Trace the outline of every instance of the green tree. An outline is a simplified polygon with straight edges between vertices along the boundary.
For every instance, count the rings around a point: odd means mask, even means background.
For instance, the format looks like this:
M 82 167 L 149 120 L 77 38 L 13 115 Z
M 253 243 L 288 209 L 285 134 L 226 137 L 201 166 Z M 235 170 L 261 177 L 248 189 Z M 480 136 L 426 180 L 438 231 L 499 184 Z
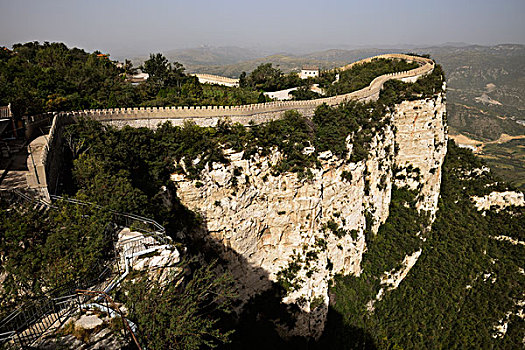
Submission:
M 137 74 L 137 68 L 133 67 L 133 63 L 128 59 L 125 59 L 124 65 L 123 68 L 125 74 L 129 76 L 133 76 L 133 75 Z
M 247 86 L 247 76 L 246 72 L 243 71 L 240 75 L 239 78 L 239 87 L 243 88 Z
M 232 290 L 233 281 L 229 275 L 219 275 L 215 272 L 216 262 L 196 269 L 191 276 L 184 276 L 180 273 L 172 275 L 170 280 L 161 282 L 157 280 L 144 277 L 137 282 L 128 284 L 125 288 L 126 304 L 130 312 L 130 318 L 138 324 L 140 340 L 149 348 L 156 349 L 185 349 L 189 350 L 215 347 L 219 344 L 229 342 L 229 338 L 233 331 L 225 331 L 218 328 L 218 323 L 221 313 L 231 313 L 231 302 L 235 296 Z M 178 271 L 183 271 L 189 266 L 186 262 Z
M 5 279 L 2 283 L 3 291 L 0 300 L 1 311 L 8 310 L 10 304 L 29 298 L 33 298 L 58 286 L 84 278 L 93 278 L 92 274 L 97 273 L 95 266 L 103 264 L 112 251 L 112 238 L 105 235 L 111 218 L 107 214 L 91 207 L 73 205 L 66 202 L 58 202 L 55 209 L 50 209 L 44 212 L 35 210 L 30 207 L 21 206 L 0 208 L 0 253 L 2 257 L 2 263 L 0 267 L 0 273 L 5 274 Z
M 320 96 L 319 94 L 310 90 L 310 86 L 302 86 L 297 89 L 298 90 L 291 91 L 290 95 L 292 95 L 294 100 L 309 100 L 319 98 Z
M 169 77 L 171 69 L 171 66 L 167 58 L 160 53 L 155 54 L 150 54 L 150 58 L 144 62 L 144 65 L 140 67 L 142 71 L 149 74 L 148 82 L 149 82 L 159 87 L 163 86 Z

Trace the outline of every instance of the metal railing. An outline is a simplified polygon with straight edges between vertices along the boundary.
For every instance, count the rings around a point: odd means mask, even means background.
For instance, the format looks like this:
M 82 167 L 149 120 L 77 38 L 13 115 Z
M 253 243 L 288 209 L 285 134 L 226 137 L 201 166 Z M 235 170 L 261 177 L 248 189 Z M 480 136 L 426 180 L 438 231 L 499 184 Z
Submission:
M 12 312 L 0 322 L 0 345 L 4 342 L 9 342 L 23 348 L 31 345 L 44 334 L 54 328 L 58 328 L 67 318 L 74 309 L 71 303 L 76 297 L 75 291 L 79 288 L 100 288 L 107 284 L 107 279 L 111 277 L 111 270 L 108 266 L 98 265 L 93 267 L 96 277 L 80 279 L 70 282 L 48 291 L 37 299 L 29 302 L 25 303 Z
M 50 195 L 51 200 L 56 201 L 62 200 L 71 203 L 84 206 L 90 206 L 95 208 L 109 211 L 113 214 L 114 222 L 120 226 L 125 227 L 130 227 L 134 225 L 138 226 L 137 229 L 146 232 L 154 233 L 165 234 L 165 228 L 157 222 L 155 220 L 137 215 L 128 213 L 123 213 L 115 211 L 93 203 L 77 200 L 78 199 L 67 198 L 55 195 Z M 143 229 L 139 226 L 144 225 L 149 229 Z
M 154 220 L 136 215 L 109 210 L 112 214 L 112 222 L 106 226 L 105 234 L 107 239 L 111 239 L 114 244 L 114 254 L 109 264 L 104 264 L 99 274 L 94 278 L 74 281 L 49 291 L 39 299 L 22 305 L 6 317 L 0 321 L 0 346 L 18 348 L 26 348 L 32 345 L 45 334 L 59 328 L 77 307 L 87 304 L 86 295 L 96 295 L 103 299 L 110 296 L 106 294 L 119 285 L 124 278 L 129 274 L 133 260 L 141 256 L 169 246 L 172 241 L 170 237 L 166 236 L 164 227 Z M 0 191 L 0 197 L 11 202 L 32 206 L 33 208 L 58 209 L 56 205 L 33 197 L 18 190 Z M 118 241 L 116 235 L 110 232 L 111 225 L 118 227 L 133 227 L 142 235 Z M 99 209 L 108 210 L 103 207 L 92 203 L 56 196 L 51 196 L 51 201 L 63 201 L 77 205 L 93 207 Z M 134 342 L 140 348 L 135 336 L 126 320 L 126 328 L 131 331 Z M 115 266 L 118 273 L 113 277 Z M 121 311 L 117 310 L 122 318 Z M 89 270 L 97 271 L 95 268 Z
M 11 203 L 15 203 L 23 205 L 29 205 L 36 209 L 45 208 L 57 208 L 52 203 L 42 199 L 38 199 L 34 197 L 27 193 L 22 192 L 18 189 L 11 189 L 7 190 L 0 190 L 0 199 L 3 199 Z
M 105 310 L 107 310 L 110 317 L 111 310 L 120 317 L 123 323 L 123 329 L 125 333 L 130 335 L 135 344 L 139 350 L 143 350 L 139 343 L 137 339 L 134 331 L 129 322 L 119 307 L 107 293 L 99 291 L 77 289 L 76 293 L 78 297 L 101 299 L 105 302 Z M 96 304 L 88 304 L 84 302 L 79 304 L 80 309 L 96 308 L 97 308 Z

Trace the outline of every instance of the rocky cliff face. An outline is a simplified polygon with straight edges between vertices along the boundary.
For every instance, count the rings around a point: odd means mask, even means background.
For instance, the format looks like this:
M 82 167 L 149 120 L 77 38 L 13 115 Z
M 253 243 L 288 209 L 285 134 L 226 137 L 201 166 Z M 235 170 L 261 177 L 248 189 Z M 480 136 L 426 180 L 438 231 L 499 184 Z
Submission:
M 406 101 L 396 106 L 395 110 L 386 117 L 391 121 L 374 136 L 368 160 L 354 163 L 346 159 L 338 159 L 329 152 L 319 154 L 320 168 L 311 170 L 311 176 L 300 179 L 296 174 L 288 173 L 272 176 L 272 168 L 282 156 L 277 150 L 269 157 L 254 156 L 250 159 L 243 159 L 243 154 L 225 150 L 231 164 L 226 165 L 214 163 L 203 171 L 199 180 L 190 180 L 181 175 L 171 176 L 177 185 L 177 194 L 183 204 L 203 216 L 206 227 L 205 240 L 219 247 L 238 283 L 239 295 L 243 301 L 269 288 L 272 282 L 280 282 L 288 291 L 283 303 L 298 305 L 296 326 L 283 334 L 317 337 L 322 333 L 328 309 L 328 283 L 335 274 L 360 274 L 362 256 L 366 249 L 365 230 L 375 233 L 388 216 L 392 185 L 407 186 L 419 190 L 418 204 L 420 209 L 435 214 L 439 192 L 442 164 L 446 151 L 446 138 L 444 116 L 445 108 L 443 97 L 433 99 Z M 346 145 L 351 153 L 352 144 Z
M 405 101 L 398 105 L 392 117 L 396 130 L 395 142 L 398 148 L 398 152 L 395 159 L 397 168 L 401 170 L 396 178 L 396 183 L 398 187 L 406 186 L 419 191 L 418 198 L 418 209 L 429 212 L 433 221 L 437 208 L 441 181 L 442 165 L 446 154 L 448 137 L 446 131 L 446 107 L 444 95 L 439 95 L 438 98 L 412 101 Z M 402 174 L 406 174 L 404 180 Z
M 514 191 L 510 191 L 500 192 L 494 191 L 489 194 L 482 197 L 476 196 L 471 198 L 478 210 L 489 210 L 493 206 L 497 210 L 510 206 L 525 206 L 525 195 L 521 192 Z

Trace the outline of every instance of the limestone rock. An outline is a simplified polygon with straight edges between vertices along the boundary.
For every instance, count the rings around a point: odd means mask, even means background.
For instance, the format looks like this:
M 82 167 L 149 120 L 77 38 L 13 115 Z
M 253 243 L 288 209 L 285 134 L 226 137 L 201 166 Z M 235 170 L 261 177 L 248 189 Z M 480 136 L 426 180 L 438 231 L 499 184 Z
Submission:
M 177 263 L 181 260 L 180 252 L 173 246 L 163 244 L 157 241 L 154 236 L 146 236 L 140 232 L 132 231 L 128 228 L 124 228 L 119 232 L 117 242 L 115 246 L 120 253 L 120 259 L 123 270 L 126 262 L 130 264 L 131 269 L 141 271 L 147 271 L 151 277 L 161 280 L 166 280 L 169 274 L 178 271 Z
M 370 147 L 371 151 L 367 160 L 353 163 L 345 159 L 339 159 L 327 151 L 319 155 L 320 168 L 311 170 L 312 176 L 306 179 L 289 172 L 272 177 L 271 168 L 283 157 L 276 149 L 265 157 L 257 154 L 249 159 L 244 159 L 237 153 L 225 152 L 230 161 L 228 165 L 216 163 L 207 166 L 202 172 L 198 181 L 178 176 L 176 180 L 177 194 L 183 204 L 201 215 L 207 228 L 202 237 L 210 246 L 217 247 L 235 278 L 241 300 L 245 301 L 268 288 L 292 262 L 300 266 L 293 277 L 294 286 L 282 302 L 296 304 L 300 310 L 295 327 L 288 334 L 317 337 L 322 333 L 328 310 L 328 283 L 336 273 L 360 275 L 362 256 L 366 249 L 364 229 L 369 226 L 373 234 L 388 217 L 394 168 L 409 168 L 418 173 L 409 180 L 395 184 L 419 189 L 417 209 L 428 211 L 432 218 L 436 213 L 441 179 L 441 167 L 446 153 L 447 139 L 443 117 L 445 112 L 444 99 L 440 94 L 437 98 L 402 102 L 386 117 L 391 121 L 381 130 L 377 130 Z M 351 181 L 342 178 L 343 171 L 351 174 Z M 337 226 L 337 233 L 327 228 L 328 224 Z M 350 154 L 354 146 L 347 140 L 347 149 Z M 241 170 L 242 176 L 235 176 L 234 169 Z M 236 186 L 232 185 L 233 177 L 237 177 Z
M 482 197 L 474 196 L 471 198 L 475 205 L 478 210 L 487 210 L 494 206 L 500 209 L 510 206 L 525 206 L 525 201 L 523 192 L 514 191 L 510 191 L 500 192 L 494 191 L 489 194 Z
M 100 326 L 102 326 L 103 322 L 98 316 L 94 315 L 82 315 L 75 323 L 75 328 L 81 328 L 87 330 L 92 330 Z
M 407 183 L 410 188 L 417 189 L 420 185 L 417 207 L 430 213 L 432 220 L 436 215 L 441 180 L 442 166 L 447 149 L 448 136 L 445 131 L 445 124 L 444 115 L 446 111 L 444 97 L 440 94 L 437 98 L 412 101 L 404 101 L 396 107 L 393 117 L 393 123 L 397 129 L 396 136 L 396 143 L 399 149 L 396 159 L 396 166 L 403 168 L 410 166 L 419 169 L 420 180 Z M 397 183 L 398 187 L 405 184 Z
M 73 349 L 84 350 L 115 349 L 127 348 L 130 339 L 115 334 L 108 328 L 103 328 L 98 332 L 94 333 L 89 336 L 89 340 L 85 343 L 74 336 L 70 334 L 69 335 L 59 336 L 54 335 L 37 343 L 35 348 L 48 350 L 57 349 Z

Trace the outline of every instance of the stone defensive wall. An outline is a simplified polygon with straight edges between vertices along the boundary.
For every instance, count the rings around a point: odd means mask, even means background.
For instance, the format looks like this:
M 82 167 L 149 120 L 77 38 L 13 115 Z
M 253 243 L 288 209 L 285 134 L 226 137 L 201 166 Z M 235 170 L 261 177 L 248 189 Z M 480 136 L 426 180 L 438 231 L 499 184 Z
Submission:
M 200 83 L 218 84 L 221 85 L 233 87 L 238 87 L 239 85 L 239 79 L 236 79 L 225 77 L 209 74 L 192 74 L 192 75 L 197 77 Z
M 27 162 L 28 172 L 26 176 L 27 186 L 38 194 L 42 199 L 50 201 L 50 194 L 56 194 L 60 172 L 63 167 L 65 142 L 63 135 L 65 129 L 64 126 L 74 123 L 74 119 L 70 118 L 65 114 L 61 113 L 56 113 L 52 120 L 51 128 L 48 134 L 40 136 L 33 140 L 28 147 L 28 155 Z
M 421 67 L 408 71 L 383 75 L 374 79 L 368 87 L 347 94 L 313 100 L 301 101 L 283 101 L 237 106 L 210 106 L 154 108 L 122 108 L 48 113 L 26 118 L 26 125 L 29 134 L 35 134 L 37 127 L 31 128 L 33 122 L 35 127 L 52 119 L 52 124 L 49 134 L 37 138 L 28 146 L 29 156 L 27 162 L 29 172 L 27 176 L 28 187 L 35 190 L 45 199 L 49 199 L 49 195 L 56 193 L 63 161 L 63 152 L 65 147 L 63 133 L 65 125 L 75 123 L 77 119 L 83 117 L 97 120 L 105 124 L 120 127 L 126 126 L 155 128 L 160 124 L 169 121 L 174 125 L 182 125 L 186 121 L 192 121 L 201 126 L 215 126 L 219 120 L 226 119 L 246 125 L 253 123 L 259 124 L 280 118 L 287 110 L 296 110 L 307 116 L 312 116 L 316 108 L 323 103 L 334 106 L 350 100 L 367 102 L 378 99 L 380 91 L 386 81 L 396 79 L 408 82 L 413 82 L 419 78 L 432 72 L 434 68 L 434 61 L 426 58 L 397 54 L 391 54 L 369 58 L 341 68 L 346 70 L 353 65 L 368 62 L 375 58 L 402 59 L 419 63 Z
M 420 63 L 419 67 L 412 70 L 382 75 L 374 79 L 368 87 L 346 94 L 312 100 L 300 101 L 278 101 L 265 103 L 235 106 L 213 106 L 126 108 L 88 110 L 68 112 L 62 112 L 75 118 L 82 117 L 94 119 L 106 124 L 122 127 L 126 125 L 133 127 L 144 127 L 155 128 L 159 124 L 169 121 L 174 125 L 182 125 L 185 121 L 190 120 L 201 126 L 215 126 L 220 119 L 226 119 L 246 125 L 253 123 L 258 124 L 282 117 L 283 113 L 289 110 L 296 110 L 307 116 L 312 116 L 318 106 L 325 103 L 331 106 L 335 106 L 349 100 L 365 102 L 377 100 L 381 89 L 386 81 L 393 79 L 409 82 L 414 82 L 420 77 L 431 73 L 434 68 L 434 62 L 427 58 L 402 54 L 387 54 L 365 59 L 340 68 L 342 70 L 346 70 L 357 64 L 369 62 L 374 59 L 400 59 Z

